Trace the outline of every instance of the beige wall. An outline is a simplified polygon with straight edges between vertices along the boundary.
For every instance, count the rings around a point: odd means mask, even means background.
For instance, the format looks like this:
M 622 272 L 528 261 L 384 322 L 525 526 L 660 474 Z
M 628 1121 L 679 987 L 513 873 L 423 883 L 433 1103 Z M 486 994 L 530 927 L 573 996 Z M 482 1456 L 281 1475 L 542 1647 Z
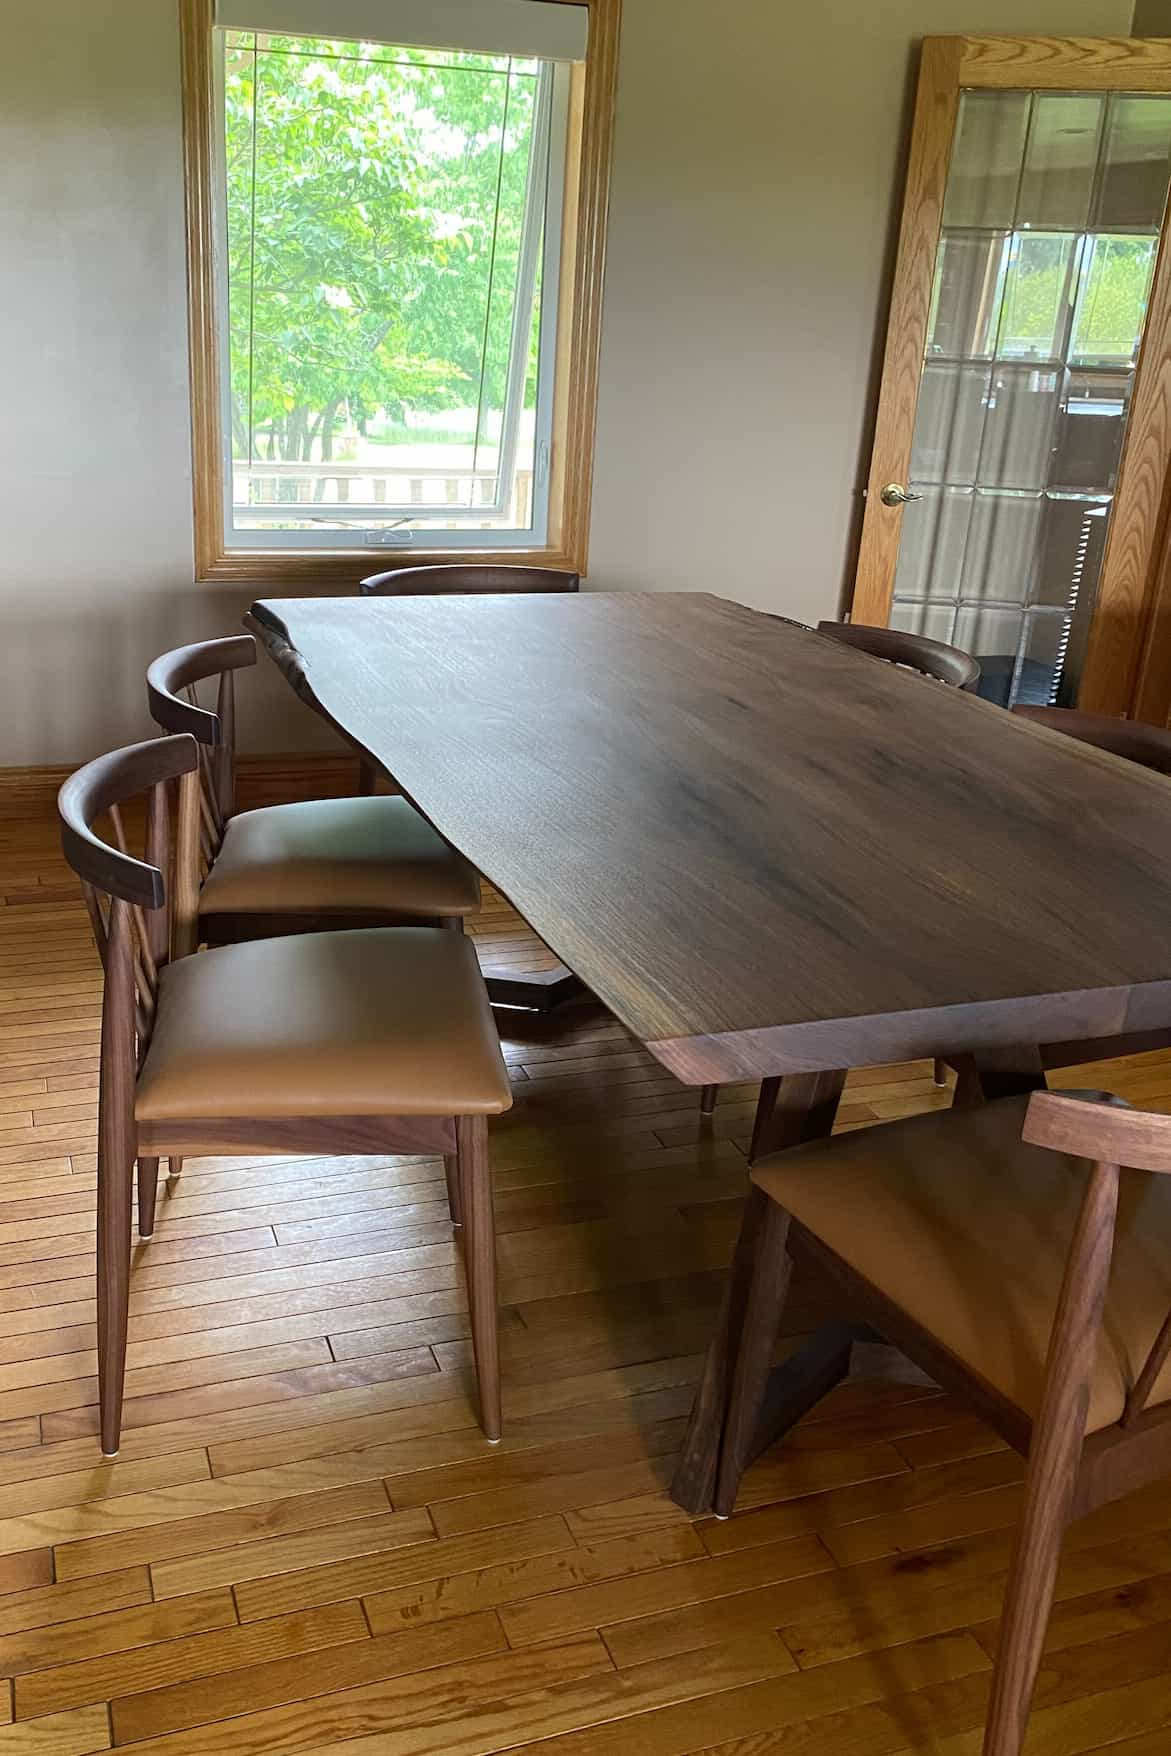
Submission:
M 822 0 L 800 9 L 782 0 L 628 0 L 623 34 L 590 572 L 592 585 L 648 590 L 705 589 L 807 620 L 837 614 L 846 586 L 866 461 L 873 372 L 881 342 L 916 41 L 926 33 L 1126 34 L 1131 13 L 1127 0 Z
M 900 152 L 908 65 L 918 33 L 967 29 L 1101 33 L 1126 30 L 1130 0 L 826 0 L 802 10 L 780 0 L 627 0 L 605 323 L 591 580 L 599 587 L 704 588 L 804 617 L 833 612 L 844 572 Z M 170 643 L 236 628 L 249 592 L 192 585 L 177 36 L 173 0 L 42 0 L 6 16 L 0 75 L 0 327 L 3 367 L 0 437 L 0 765 L 68 761 L 146 733 L 141 674 L 148 657 Z M 317 743 L 322 733 L 266 667 L 250 686 L 245 734 L 257 747 L 290 748 Z

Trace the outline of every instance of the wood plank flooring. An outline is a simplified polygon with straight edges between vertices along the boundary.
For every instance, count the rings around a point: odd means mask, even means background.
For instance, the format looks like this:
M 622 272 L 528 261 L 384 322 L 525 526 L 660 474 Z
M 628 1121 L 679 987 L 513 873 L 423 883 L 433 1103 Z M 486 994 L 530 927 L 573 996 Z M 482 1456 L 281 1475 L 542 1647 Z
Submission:
M 161 1195 L 157 1237 L 135 1248 L 125 1437 L 117 1462 L 98 1458 L 92 1292 L 99 973 L 77 891 L 59 858 L 52 816 L 25 801 L 0 817 L 0 1756 L 79 1756 L 116 1746 L 155 1756 L 490 1756 L 700 1756 L 894 1756 L 909 1750 L 973 1756 L 979 1736 L 1021 1467 L 996 1437 L 948 1397 L 920 1386 L 846 1384 L 751 1471 L 732 1521 L 688 1520 L 665 1495 L 737 1219 L 754 1091 L 726 1089 L 714 1119 L 597 1008 L 573 1009 L 547 1022 L 502 1014 L 517 1103 L 492 1134 L 500 1237 L 506 1438 L 490 1449 L 477 1430 L 464 1299 L 438 1161 L 407 1159 L 191 1160 Z M 1171 1750 L 1171 1490 L 1159 1485 L 1094 1515 L 1070 1534 L 1029 1749 L 1058 1756 L 1104 1748 L 1134 1756 Z M 852 1128 L 947 1101 L 919 1066 L 867 1070 L 849 1081 L 841 1125 Z M 475 934 L 487 965 L 524 972 L 547 958 L 510 911 L 490 895 Z M 1087 1076 L 1160 1108 L 1171 1105 L 1171 1060 L 1148 1056 Z M 787 1326 L 797 1336 L 828 1312 L 822 1288 L 797 1285 Z

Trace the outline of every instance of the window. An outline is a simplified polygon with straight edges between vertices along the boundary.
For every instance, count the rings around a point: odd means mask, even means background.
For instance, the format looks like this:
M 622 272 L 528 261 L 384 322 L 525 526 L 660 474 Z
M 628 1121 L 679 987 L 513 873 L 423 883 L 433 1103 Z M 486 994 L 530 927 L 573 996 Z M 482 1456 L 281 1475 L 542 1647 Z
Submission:
M 201 577 L 272 577 L 275 561 L 289 578 L 351 578 L 378 567 L 477 551 L 582 565 L 588 497 L 592 403 L 614 54 L 595 59 L 616 25 L 616 0 L 336 0 L 214 0 L 185 0 L 197 558 Z

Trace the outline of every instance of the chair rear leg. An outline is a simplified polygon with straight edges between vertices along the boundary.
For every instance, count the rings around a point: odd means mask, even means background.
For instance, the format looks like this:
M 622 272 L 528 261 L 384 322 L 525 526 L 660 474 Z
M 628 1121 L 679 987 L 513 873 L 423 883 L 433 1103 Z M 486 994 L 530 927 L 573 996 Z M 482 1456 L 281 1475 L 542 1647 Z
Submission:
M 790 1216 L 761 1190 L 753 1186 L 744 1212 L 744 1229 L 756 1238 L 752 1270 L 733 1373 L 731 1392 L 721 1449 L 714 1505 L 716 1516 L 725 1518 L 731 1515 L 744 1471 L 753 1454 L 753 1443 L 769 1377 L 772 1357 L 791 1274 L 791 1263 L 786 1246 Z
M 1038 1472 L 1031 1469 L 1004 1603 L 982 1756 L 1020 1756 L 1027 1729 L 1030 1706 L 1051 1610 L 1068 1505 L 1072 1496 L 1072 1475 L 1065 1495 L 1060 1480 L 1035 1481 Z
M 465 1269 L 483 1430 L 488 1440 L 497 1441 L 501 1434 L 501 1403 L 497 1319 L 496 1258 L 492 1190 L 485 1116 L 468 1116 L 456 1118 L 460 1203 L 463 1219 Z
M 460 1189 L 459 1159 L 458 1154 L 445 1155 L 443 1159 L 450 1217 L 453 1225 L 462 1226 L 462 1207 Z
M 139 1157 L 137 1162 L 138 1208 L 138 1230 L 140 1238 L 147 1238 L 153 1235 L 155 1222 L 159 1163 L 158 1157 Z
M 131 1238 L 133 1156 L 106 1148 L 99 1151 L 97 1233 L 97 1331 L 101 1450 L 106 1457 L 116 1455 L 119 1449 L 126 1355 Z
M 717 1102 L 720 1088 L 718 1084 L 710 1084 L 701 1087 L 700 1106 L 700 1113 L 705 1116 L 713 1115 Z

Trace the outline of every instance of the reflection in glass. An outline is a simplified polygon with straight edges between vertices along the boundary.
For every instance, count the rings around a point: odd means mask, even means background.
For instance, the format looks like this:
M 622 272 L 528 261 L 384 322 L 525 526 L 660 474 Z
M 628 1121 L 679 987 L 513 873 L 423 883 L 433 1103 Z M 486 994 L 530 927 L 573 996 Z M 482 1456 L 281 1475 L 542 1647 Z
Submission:
M 925 598 L 932 594 L 933 581 L 940 578 L 958 581 L 961 575 L 973 497 L 971 492 L 954 488 L 934 489 L 926 485 L 919 489 L 923 499 L 915 504 L 915 518 L 904 518 L 897 563 L 895 595 L 911 598 Z
M 947 191 L 911 458 L 911 486 L 923 497 L 902 511 L 892 624 L 955 642 L 975 652 L 983 667 L 982 693 L 995 700 L 1074 701 L 1094 601 L 1146 315 L 1171 164 L 1171 97 L 1127 94 L 968 92 L 962 96 Z
M 1010 245 L 996 352 L 998 357 L 1046 360 L 1062 357 L 1072 305 L 1079 246 L 1075 237 L 1027 232 L 1013 234 Z
M 942 237 L 939 250 L 929 327 L 928 354 L 972 358 L 991 355 L 995 343 L 997 315 L 1001 296 L 1001 281 L 1009 238 L 1007 233 L 982 236 Z
M 1034 96 L 1028 143 L 1015 217 L 1016 225 L 1033 229 L 1080 232 L 1088 223 L 1105 101 L 1103 96 L 1085 93 L 1043 93 Z
M 1140 228 L 1155 231 L 1160 228 L 1166 203 L 1171 152 L 1171 102 L 1162 95 L 1111 94 L 1093 225 L 1100 230 Z
M 1074 371 L 1069 372 L 1056 430 L 1050 481 L 1055 488 L 1100 492 L 1112 490 L 1116 484 L 1133 377 L 1129 371 Z
M 1089 264 L 1083 272 L 1070 349 L 1070 359 L 1079 364 L 1132 362 L 1137 358 L 1156 255 L 1157 238 L 1100 235 L 1089 240 Z
M 985 414 L 983 439 L 977 476 L 980 485 L 1019 489 L 1042 489 L 1046 484 L 1050 468 L 1053 436 L 1063 375 L 1058 367 L 1009 366 L 997 364 L 992 374 L 992 387 Z
M 1039 496 L 975 493 L 960 590 L 962 601 L 973 604 L 992 599 L 1023 606 L 1031 597 L 1032 577 L 1044 503 Z
M 911 468 L 914 479 L 923 482 L 975 483 L 977 473 L 991 373 L 987 366 L 929 362 L 924 367 L 914 434 Z
M 1030 110 L 1029 93 L 965 91 L 961 96 L 945 202 L 943 221 L 945 227 L 1009 227 L 1013 224 Z

